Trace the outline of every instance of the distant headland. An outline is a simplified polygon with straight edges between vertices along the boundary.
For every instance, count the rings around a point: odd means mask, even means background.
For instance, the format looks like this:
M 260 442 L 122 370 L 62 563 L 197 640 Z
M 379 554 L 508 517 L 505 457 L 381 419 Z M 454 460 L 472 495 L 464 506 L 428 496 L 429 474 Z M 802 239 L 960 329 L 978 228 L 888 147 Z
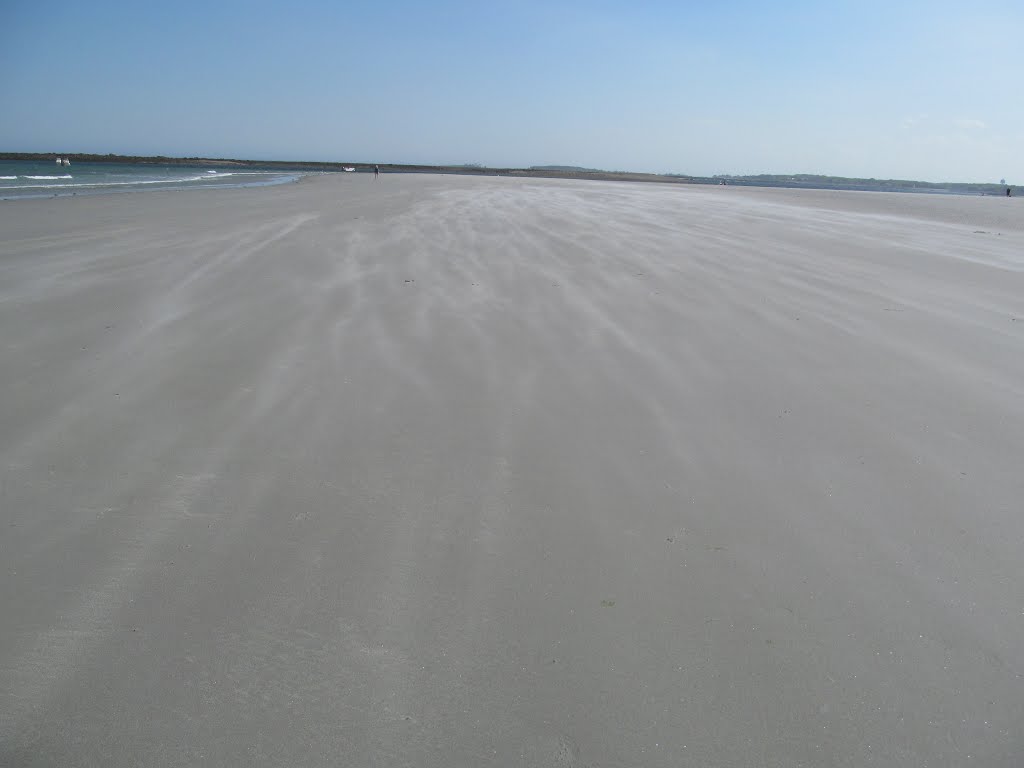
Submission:
M 778 174 L 701 176 L 673 173 L 660 174 L 605 170 L 563 165 L 546 165 L 517 168 L 488 167 L 477 164 L 451 165 L 430 165 L 354 162 L 249 160 L 220 158 L 117 155 L 113 154 L 0 152 L 0 160 L 51 161 L 55 156 L 68 157 L 72 163 L 84 162 L 207 167 L 231 167 L 272 170 L 341 171 L 349 167 L 366 173 L 378 166 L 382 172 L 399 173 L 434 173 L 472 175 L 605 180 L 683 184 L 699 184 L 869 191 L 880 191 L 978 195 L 1006 195 L 1006 183 L 943 182 L 938 183 L 895 179 L 857 178 L 811 174 Z

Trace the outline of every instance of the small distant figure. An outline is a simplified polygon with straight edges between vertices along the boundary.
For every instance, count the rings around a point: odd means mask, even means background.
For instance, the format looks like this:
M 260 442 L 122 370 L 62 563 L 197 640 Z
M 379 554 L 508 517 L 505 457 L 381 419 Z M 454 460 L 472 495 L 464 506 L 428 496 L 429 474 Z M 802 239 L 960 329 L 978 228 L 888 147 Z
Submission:
M 379 165 L 375 165 L 374 172 L 375 180 L 379 179 L 379 174 L 380 172 Z
M 1007 197 L 1011 197 L 1012 195 L 1012 191 L 1011 187 L 1008 186 L 1006 189 L 1006 195 Z

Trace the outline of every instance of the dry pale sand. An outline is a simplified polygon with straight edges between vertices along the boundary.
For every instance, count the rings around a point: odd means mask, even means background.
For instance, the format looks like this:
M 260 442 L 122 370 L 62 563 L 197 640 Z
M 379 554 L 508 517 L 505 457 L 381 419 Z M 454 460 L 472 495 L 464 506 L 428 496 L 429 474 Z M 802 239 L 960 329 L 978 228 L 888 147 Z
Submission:
M 0 203 L 0 765 L 69 766 L 1019 766 L 1024 758 L 1024 200 L 416 176 L 320 178 L 278 189 L 147 194 Z

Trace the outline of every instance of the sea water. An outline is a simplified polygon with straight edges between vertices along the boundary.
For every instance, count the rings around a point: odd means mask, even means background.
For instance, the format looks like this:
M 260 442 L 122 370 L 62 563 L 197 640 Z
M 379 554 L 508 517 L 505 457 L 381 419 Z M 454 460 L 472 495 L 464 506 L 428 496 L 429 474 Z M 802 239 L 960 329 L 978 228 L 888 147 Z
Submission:
M 172 189 L 263 186 L 292 182 L 309 172 L 286 170 L 266 170 L 255 168 L 114 163 L 74 162 L 69 166 L 59 165 L 54 161 L 0 161 L 0 199 L 9 199 Z

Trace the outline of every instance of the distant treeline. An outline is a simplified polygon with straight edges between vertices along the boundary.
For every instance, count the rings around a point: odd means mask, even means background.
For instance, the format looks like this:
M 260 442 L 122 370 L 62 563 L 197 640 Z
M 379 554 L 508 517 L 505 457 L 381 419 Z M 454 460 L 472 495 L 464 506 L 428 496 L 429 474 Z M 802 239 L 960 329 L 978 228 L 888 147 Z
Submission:
M 0 153 L 0 160 L 15 160 L 52 162 L 56 157 L 65 157 L 74 162 L 118 163 L 144 165 L 195 166 L 199 167 L 222 166 L 268 169 L 339 171 L 347 167 L 354 167 L 359 170 L 371 170 L 377 165 L 382 171 L 459 173 L 477 175 L 492 175 L 509 173 L 510 169 L 489 168 L 477 165 L 443 166 L 379 163 L 360 161 L 295 161 L 251 160 L 222 158 L 147 156 L 132 156 L 109 154 L 69 153 L 64 152 L 46 153 L 7 153 Z
M 329 169 L 340 169 L 345 166 L 351 167 L 355 163 L 299 161 L 268 161 L 219 158 L 148 156 L 130 156 L 109 154 L 68 153 L 59 152 L 55 153 L 0 153 L 0 160 L 52 161 L 55 157 L 67 157 L 73 162 L 90 162 L 128 164 L 186 166 L 208 166 L 213 165 L 243 167 L 300 169 L 306 168 Z M 357 165 L 366 166 L 365 162 Z
M 724 182 L 728 184 L 782 187 L 801 187 L 821 189 L 839 189 L 873 191 L 928 192 L 967 194 L 992 194 L 1005 195 L 1006 184 L 950 182 L 934 183 L 910 180 L 841 177 L 811 174 L 794 174 L 790 175 L 762 174 L 745 176 L 721 175 L 710 177 L 716 182 Z
M 608 171 L 598 169 L 575 166 L 551 165 L 543 165 L 541 166 L 532 166 L 527 170 L 536 171 L 557 171 L 577 173 L 608 173 Z

